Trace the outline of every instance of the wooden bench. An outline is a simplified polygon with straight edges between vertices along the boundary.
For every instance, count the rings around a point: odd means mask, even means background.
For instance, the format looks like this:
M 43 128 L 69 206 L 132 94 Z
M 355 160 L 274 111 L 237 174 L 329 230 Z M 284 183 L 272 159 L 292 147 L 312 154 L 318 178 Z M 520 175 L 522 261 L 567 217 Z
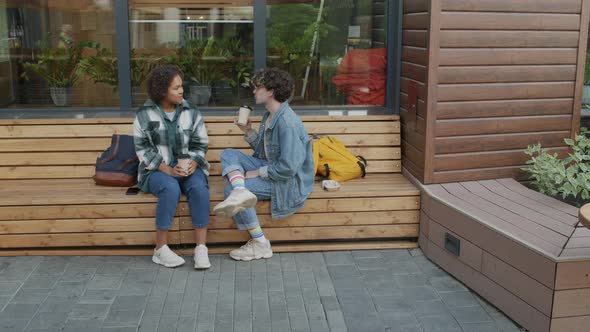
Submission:
M 590 230 L 579 224 L 577 208 L 529 189 L 512 179 L 498 179 L 494 180 L 461 182 L 421 186 L 422 196 L 419 244 L 427 257 L 479 294 L 529 331 L 587 331 L 590 323 Z
M 149 194 L 126 197 L 124 188 L 96 186 L 91 179 L 96 158 L 110 143 L 112 133 L 131 134 L 131 118 L 120 119 L 0 120 L 0 255 L 53 254 L 148 254 L 154 240 L 155 197 Z M 304 207 L 295 215 L 285 220 L 270 222 L 269 202 L 260 202 L 257 206 L 262 225 L 277 251 L 335 250 L 350 249 L 416 247 L 419 222 L 419 191 L 401 174 L 399 120 L 396 116 L 346 117 L 310 116 L 303 118 L 309 133 L 335 135 L 355 152 L 368 158 L 367 178 L 345 182 L 339 192 L 324 192 L 318 185 Z M 250 150 L 229 117 L 205 117 L 210 139 L 210 149 L 207 157 L 212 165 L 210 181 L 211 207 L 222 200 L 224 184 L 220 176 L 219 156 L 222 150 L 229 147 Z M 248 239 L 246 233 L 237 231 L 231 219 L 222 219 L 211 216 L 208 238 L 214 252 L 225 252 Z M 194 241 L 187 204 L 182 197 L 170 234 L 169 242 L 189 251 Z

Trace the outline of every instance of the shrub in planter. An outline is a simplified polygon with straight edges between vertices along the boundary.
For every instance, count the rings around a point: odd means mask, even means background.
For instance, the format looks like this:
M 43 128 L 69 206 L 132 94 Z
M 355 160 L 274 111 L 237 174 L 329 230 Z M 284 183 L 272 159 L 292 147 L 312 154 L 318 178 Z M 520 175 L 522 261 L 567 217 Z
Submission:
M 526 162 L 530 166 L 523 168 L 528 174 L 534 188 L 544 194 L 558 198 L 578 207 L 586 203 L 590 202 L 590 142 L 589 133 L 586 128 L 582 128 L 581 132 L 575 136 L 573 140 L 568 138 L 563 141 L 571 148 L 571 152 L 567 158 L 560 159 L 556 153 L 550 154 L 543 149 L 540 144 L 529 146 L 524 152 L 532 158 Z
M 49 87 L 52 100 L 56 106 L 69 106 L 71 97 L 71 89 L 80 77 L 78 66 L 81 59 L 84 48 L 96 48 L 96 44 L 92 42 L 80 42 L 76 44 L 70 44 L 65 47 L 60 47 L 54 48 L 50 47 L 48 38 L 38 42 L 40 47 L 36 49 L 30 62 L 23 63 L 24 71 L 22 75 L 25 79 L 30 80 L 32 76 L 39 77 L 46 81 Z

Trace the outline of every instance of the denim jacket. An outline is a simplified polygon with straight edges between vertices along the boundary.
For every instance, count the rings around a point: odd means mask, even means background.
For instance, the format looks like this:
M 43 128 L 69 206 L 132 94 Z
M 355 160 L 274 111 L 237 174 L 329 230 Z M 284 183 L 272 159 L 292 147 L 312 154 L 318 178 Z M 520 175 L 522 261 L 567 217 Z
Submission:
M 310 138 L 302 122 L 289 105 L 288 102 L 284 102 L 276 113 L 269 125 L 265 128 L 270 111 L 263 116 L 260 128 L 260 134 L 255 131 L 244 139 L 254 148 L 254 157 L 268 161 L 268 166 L 261 167 L 259 171 L 260 177 L 271 182 L 271 211 L 272 219 L 281 219 L 291 215 L 301 208 L 313 189 L 314 173 L 313 158 Z

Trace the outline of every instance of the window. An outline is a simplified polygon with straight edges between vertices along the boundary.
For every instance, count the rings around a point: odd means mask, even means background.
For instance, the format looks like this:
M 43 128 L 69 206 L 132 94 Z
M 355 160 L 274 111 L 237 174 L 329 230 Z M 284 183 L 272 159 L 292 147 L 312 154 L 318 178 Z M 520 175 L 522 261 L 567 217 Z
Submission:
M 24 5 L 19 1 L 0 1 L 0 92 L 0 107 L 10 108 L 79 107 L 110 107 L 119 105 L 116 76 L 112 77 L 112 63 L 116 63 L 115 36 L 113 8 L 113 0 L 77 1 L 53 0 L 30 0 Z M 102 63 L 105 67 L 97 67 L 97 61 Z
M 366 114 L 395 113 L 400 55 L 401 0 L 233 0 L 216 1 L 100 0 L 71 1 L 65 0 L 0 0 L 0 92 L 0 117 L 68 117 L 67 112 L 54 113 L 55 108 L 90 117 L 132 115 L 133 109 L 147 101 L 146 78 L 154 67 L 166 64 L 178 65 L 185 72 L 184 97 L 211 114 L 226 115 L 240 105 L 254 103 L 250 77 L 256 68 L 278 67 L 288 71 L 295 78 L 295 89 L 291 104 L 297 112 L 341 114 L 346 110 Z
M 294 105 L 344 105 L 385 106 L 386 79 L 387 59 L 385 27 L 386 21 L 384 1 L 362 0 L 341 0 L 303 1 L 269 1 L 267 28 L 267 65 L 279 67 L 291 73 L 295 80 Z
M 143 85 L 146 76 L 154 66 L 161 64 L 174 64 L 181 68 L 185 74 L 184 85 L 185 98 L 199 106 L 226 106 L 239 105 L 252 100 L 252 90 L 249 85 L 249 76 L 253 69 L 253 8 L 250 1 L 235 1 L 224 6 L 216 5 L 212 1 L 202 5 L 197 1 L 178 4 L 171 2 L 161 2 L 155 5 L 153 1 L 145 0 L 130 1 L 130 26 L 133 105 L 142 104 L 146 97 Z

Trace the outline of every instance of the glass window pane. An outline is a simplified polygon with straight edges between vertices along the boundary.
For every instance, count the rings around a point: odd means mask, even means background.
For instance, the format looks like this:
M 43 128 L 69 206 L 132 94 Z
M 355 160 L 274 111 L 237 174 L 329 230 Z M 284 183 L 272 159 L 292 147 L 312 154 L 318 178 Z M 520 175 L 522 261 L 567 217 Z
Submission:
M 113 0 L 76 1 L 56 0 L 40 0 L 18 1 L 0 0 L 0 92 L 0 108 L 85 107 L 110 107 L 119 105 L 117 90 L 115 35 L 113 5 Z
M 172 2 L 147 0 L 131 0 L 130 5 L 130 32 L 132 55 L 131 60 L 132 64 L 133 106 L 141 105 L 147 98 L 145 91 L 145 77 L 153 67 L 162 64 L 176 64 L 185 72 L 184 88 L 185 99 L 202 106 L 229 106 L 252 102 L 252 90 L 249 85 L 249 78 L 253 68 L 253 12 L 252 1 L 242 0 L 215 3 L 183 2 L 180 7 Z
M 288 71 L 295 78 L 295 94 L 292 103 L 298 105 L 349 105 L 384 106 L 386 93 L 386 28 L 385 2 L 369 0 L 314 0 L 307 1 L 295 0 L 287 1 L 269 0 L 267 8 L 268 14 L 267 27 L 267 65 L 281 68 Z

